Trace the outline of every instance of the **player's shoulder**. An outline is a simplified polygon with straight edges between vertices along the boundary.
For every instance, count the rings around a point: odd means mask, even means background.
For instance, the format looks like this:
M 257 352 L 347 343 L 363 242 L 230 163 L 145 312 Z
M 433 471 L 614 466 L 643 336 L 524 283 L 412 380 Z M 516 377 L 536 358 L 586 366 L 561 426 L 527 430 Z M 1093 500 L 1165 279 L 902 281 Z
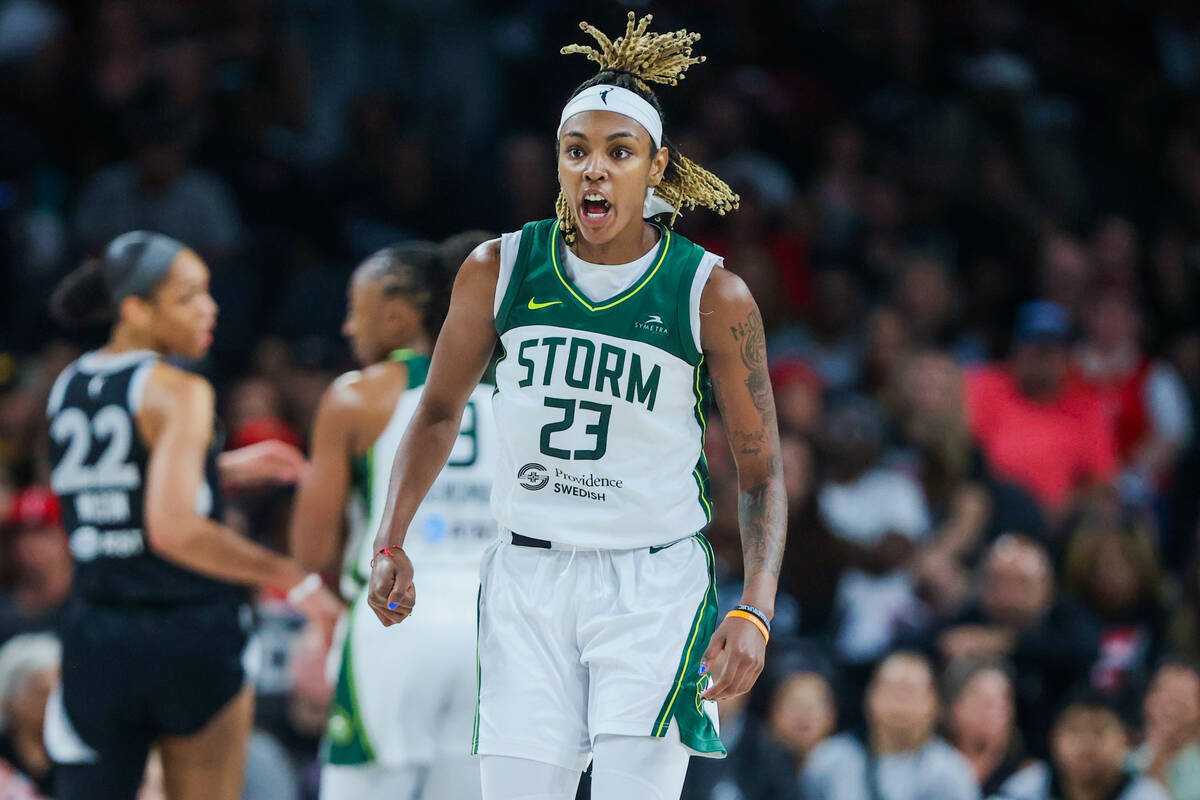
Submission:
M 163 421 L 174 418 L 194 420 L 200 425 L 215 412 L 215 392 L 210 382 L 202 376 L 159 360 L 150 368 L 139 400 L 133 401 L 138 412 L 149 412 L 148 422 L 152 427 Z
M 712 336 L 753 322 L 761 329 L 761 322 L 755 301 L 745 283 L 741 278 L 725 269 L 713 269 L 702 292 L 699 302 L 701 342 L 706 351 L 724 338 L 714 340 Z
M 458 274 L 460 279 L 465 275 L 469 277 L 489 275 L 494 278 L 500 270 L 502 236 L 482 242 L 474 248 L 464 261 L 459 270 Z
M 754 301 L 747 285 L 739 276 L 727 269 L 713 269 L 708 276 L 701 298 L 706 308 L 716 305 L 737 305 Z
M 402 384 L 405 378 L 404 367 L 399 363 L 391 361 L 382 361 L 358 370 L 354 370 L 344 373 L 334 380 L 327 389 L 321 403 L 321 412 L 328 414 L 348 413 L 353 414 L 369 406 L 383 394 L 393 394 L 398 387 L 402 388 Z
M 159 360 L 150 369 L 147 381 L 147 391 L 170 396 L 176 400 L 187 401 L 205 401 L 212 402 L 215 397 L 215 393 L 210 382 L 203 376 Z

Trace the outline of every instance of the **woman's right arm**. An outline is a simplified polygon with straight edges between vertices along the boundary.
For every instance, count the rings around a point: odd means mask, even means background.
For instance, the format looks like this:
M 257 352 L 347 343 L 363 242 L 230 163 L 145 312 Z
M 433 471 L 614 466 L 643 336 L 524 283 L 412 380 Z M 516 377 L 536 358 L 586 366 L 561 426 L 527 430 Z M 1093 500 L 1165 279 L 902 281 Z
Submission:
M 411 611 L 416 596 L 412 589 L 412 566 L 401 549 L 409 525 L 417 509 L 444 466 L 458 436 L 463 409 L 486 368 L 496 344 L 493 309 L 500 259 L 499 239 L 482 244 L 466 259 L 455 281 L 448 314 L 436 344 L 421 401 L 397 451 L 391 475 L 387 503 L 373 549 L 389 548 L 393 557 L 376 559 L 370 582 L 368 602 L 385 626 L 402 621 Z

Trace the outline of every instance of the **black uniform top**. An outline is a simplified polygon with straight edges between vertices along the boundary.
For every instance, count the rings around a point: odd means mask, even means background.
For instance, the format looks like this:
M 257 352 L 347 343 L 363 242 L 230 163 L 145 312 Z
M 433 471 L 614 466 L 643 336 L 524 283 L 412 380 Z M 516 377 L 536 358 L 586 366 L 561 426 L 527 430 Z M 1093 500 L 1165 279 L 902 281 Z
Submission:
M 112 355 L 90 352 L 68 366 L 54 383 L 47 409 L 50 426 L 51 487 L 61 501 L 63 521 L 75 562 L 74 593 L 88 601 L 106 605 L 151 607 L 214 602 L 241 602 L 245 593 L 241 587 L 215 580 L 168 562 L 152 551 L 146 535 L 144 513 L 146 475 L 150 453 L 137 430 L 135 419 L 149 374 L 159 357 L 151 351 L 134 351 Z M 206 458 L 205 476 L 195 499 L 197 512 L 218 521 L 223 518 L 223 504 L 216 461 L 219 445 L 215 440 Z

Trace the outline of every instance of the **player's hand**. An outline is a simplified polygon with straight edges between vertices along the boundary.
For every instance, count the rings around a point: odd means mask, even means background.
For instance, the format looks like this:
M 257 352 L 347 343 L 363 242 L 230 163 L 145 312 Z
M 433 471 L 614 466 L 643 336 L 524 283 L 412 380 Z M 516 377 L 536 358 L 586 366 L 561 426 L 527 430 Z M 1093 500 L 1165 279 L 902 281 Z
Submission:
M 340 617 L 345 610 L 345 605 L 337 595 L 322 585 L 320 588 L 295 603 L 295 607 L 304 614 L 316 629 L 320 632 L 325 650 L 330 646 L 336 626 Z
M 381 553 L 375 558 L 368 587 L 368 603 L 385 627 L 401 622 L 411 614 L 415 603 L 415 587 L 413 583 L 413 566 L 401 547 L 390 546 L 391 557 Z
M 712 684 L 700 695 L 707 700 L 720 701 L 745 693 L 751 689 L 762 670 L 765 662 L 766 641 L 755 625 L 750 621 L 736 617 L 727 617 L 716 629 L 701 660 L 701 671 L 712 676 Z
M 282 441 L 271 439 L 222 453 L 219 457 L 218 464 L 222 482 L 231 486 L 245 487 L 274 482 L 289 484 L 298 482 L 308 468 L 309 464 L 302 452 L 295 447 Z

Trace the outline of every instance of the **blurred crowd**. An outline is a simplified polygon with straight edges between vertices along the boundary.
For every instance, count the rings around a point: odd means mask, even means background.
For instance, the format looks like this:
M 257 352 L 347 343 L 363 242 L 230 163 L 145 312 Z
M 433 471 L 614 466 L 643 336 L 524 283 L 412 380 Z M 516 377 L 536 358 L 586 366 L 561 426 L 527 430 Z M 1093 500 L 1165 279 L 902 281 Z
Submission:
M 656 1 L 655 29 L 699 29 L 708 62 L 659 94 L 674 145 L 733 184 L 742 208 L 728 217 L 690 212 L 677 225 L 747 281 L 762 308 L 782 438 L 791 527 L 767 671 L 753 694 L 721 704 L 725 761 L 693 760 L 687 800 L 1047 798 L 1200 799 L 1200 447 L 1200 6 L 1179 0 L 1037 3 L 1018 0 L 799 0 L 791 2 Z M 379 246 L 479 227 L 502 232 L 551 215 L 556 187 L 552 130 L 563 101 L 591 67 L 556 51 L 579 37 L 578 19 L 615 29 L 630 3 L 428 0 L 0 0 L 0 797 L 50 796 L 51 767 L 39 735 L 60 652 L 52 631 L 71 584 L 70 547 L 46 483 L 43 407 L 54 375 L 105 332 L 56 330 L 45 311 L 50 289 L 74 264 L 126 229 L 151 228 L 191 244 L 210 264 L 221 317 L 212 355 L 196 367 L 216 382 L 229 447 L 275 437 L 304 446 L 318 396 L 351 359 L 339 332 L 349 271 Z M 252 659 L 259 700 L 246 797 L 310 798 L 329 693 L 318 640 L 281 598 L 262 597 Z M 706 441 L 718 516 L 708 533 L 719 558 L 722 602 L 736 602 L 741 565 L 733 459 L 718 423 Z M 283 546 L 290 489 L 264 486 L 232 497 L 233 522 L 250 537 Z M 142 796 L 162 796 L 153 763 Z

